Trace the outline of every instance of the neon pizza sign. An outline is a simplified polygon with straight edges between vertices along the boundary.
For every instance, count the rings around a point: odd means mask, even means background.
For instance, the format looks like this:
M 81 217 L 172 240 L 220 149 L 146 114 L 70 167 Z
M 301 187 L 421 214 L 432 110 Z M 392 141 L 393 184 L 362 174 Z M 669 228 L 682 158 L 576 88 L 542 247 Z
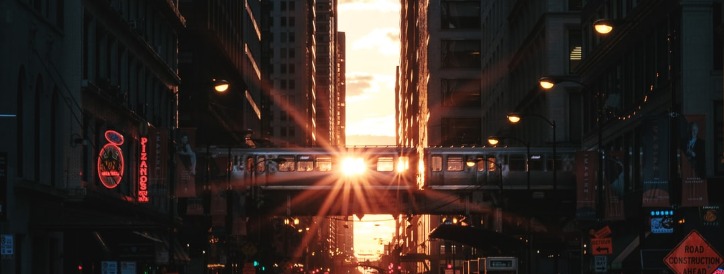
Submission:
M 139 163 L 139 173 L 138 197 L 138 202 L 142 202 L 144 203 L 149 202 L 148 191 L 148 156 L 147 149 L 148 137 L 141 137 L 140 140 L 141 150 L 140 148 Z
M 123 144 L 124 140 L 123 135 L 113 130 L 107 130 L 104 135 L 108 143 L 103 146 L 100 151 L 97 160 L 97 173 L 102 184 L 107 188 L 112 189 L 118 186 L 123 178 L 124 162 L 122 152 L 119 146 Z

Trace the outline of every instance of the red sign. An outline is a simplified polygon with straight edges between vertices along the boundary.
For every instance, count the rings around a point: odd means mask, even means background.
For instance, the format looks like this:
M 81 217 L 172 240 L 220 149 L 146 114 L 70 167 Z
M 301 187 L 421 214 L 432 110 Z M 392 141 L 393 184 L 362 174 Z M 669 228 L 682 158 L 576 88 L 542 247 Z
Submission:
M 148 137 L 141 137 L 140 140 L 141 149 L 140 150 L 139 161 L 139 165 L 138 196 L 138 202 L 145 203 L 149 202 L 148 193 L 148 156 L 147 149 Z
M 102 147 L 97 158 L 97 173 L 102 184 L 107 188 L 111 189 L 117 187 L 121 180 L 122 180 L 124 168 L 124 161 L 122 152 L 119 146 L 123 144 L 124 140 L 123 136 L 118 132 L 111 130 L 107 130 L 105 133 L 105 139 L 109 142 Z
M 613 249 L 612 246 L 612 239 L 610 238 L 593 238 L 595 239 L 591 239 L 591 251 L 592 255 L 607 255 L 612 254 Z
M 722 257 L 696 230 L 692 230 L 664 259 L 664 263 L 672 270 L 676 273 L 693 273 L 710 274 L 714 272 L 718 266 L 722 264 Z
M 604 226 L 604 227 L 594 232 L 592 236 L 595 238 L 605 238 L 611 235 L 612 231 L 610 227 L 608 226 Z

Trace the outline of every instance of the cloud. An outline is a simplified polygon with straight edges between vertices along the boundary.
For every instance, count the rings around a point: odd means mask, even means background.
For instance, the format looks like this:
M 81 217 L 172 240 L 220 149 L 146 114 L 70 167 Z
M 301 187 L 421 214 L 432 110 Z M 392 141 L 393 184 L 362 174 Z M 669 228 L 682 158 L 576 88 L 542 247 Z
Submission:
M 367 74 L 360 74 L 352 75 L 348 74 L 346 78 L 346 95 L 348 100 L 351 97 L 358 96 L 362 95 L 364 92 L 372 87 L 372 82 L 375 78 L 371 75 Z
M 355 41 L 353 41 L 352 49 L 354 50 L 375 49 L 384 55 L 399 57 L 400 51 L 399 28 L 376 28 L 366 34 L 366 35 L 359 38 Z
M 370 11 L 399 12 L 400 10 L 400 1 L 396 0 L 341 0 L 338 4 L 338 9 L 343 10 L 361 10 Z

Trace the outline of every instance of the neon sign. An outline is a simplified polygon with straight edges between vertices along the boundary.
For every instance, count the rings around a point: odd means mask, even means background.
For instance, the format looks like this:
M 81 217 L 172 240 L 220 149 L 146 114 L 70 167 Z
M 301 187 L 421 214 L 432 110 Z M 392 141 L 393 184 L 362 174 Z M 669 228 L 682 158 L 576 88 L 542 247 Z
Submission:
M 122 152 L 119 146 L 123 144 L 124 140 L 123 135 L 113 130 L 107 130 L 104 135 L 106 139 L 109 143 L 105 144 L 100 151 L 97 160 L 97 170 L 100 181 L 107 188 L 112 189 L 118 186 L 122 179 L 124 168 L 124 161 Z
M 148 138 L 146 137 L 141 137 L 140 140 L 141 150 L 140 148 L 139 163 L 139 179 L 138 194 L 138 202 L 144 203 L 149 202 L 148 191 L 148 156 L 146 148 L 147 148 Z

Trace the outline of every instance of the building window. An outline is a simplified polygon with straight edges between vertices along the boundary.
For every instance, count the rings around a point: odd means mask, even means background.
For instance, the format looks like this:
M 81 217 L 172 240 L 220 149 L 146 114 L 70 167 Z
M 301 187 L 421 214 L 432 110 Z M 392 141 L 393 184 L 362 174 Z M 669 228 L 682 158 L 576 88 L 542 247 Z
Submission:
M 480 29 L 481 16 L 480 15 L 480 1 L 447 1 L 443 0 L 441 4 L 441 25 L 442 29 Z
M 443 118 L 442 121 L 441 135 L 442 145 L 449 146 L 474 145 L 480 145 L 482 139 L 481 134 L 481 122 L 480 118 Z
M 441 60 L 443 68 L 480 68 L 480 40 L 442 40 L 441 45 Z
M 569 67 L 569 73 L 574 74 L 576 69 L 582 58 L 582 38 L 580 30 L 568 30 L 568 37 Z
M 443 106 L 450 107 L 480 107 L 481 97 L 481 87 L 479 79 L 441 79 L 442 90 Z

